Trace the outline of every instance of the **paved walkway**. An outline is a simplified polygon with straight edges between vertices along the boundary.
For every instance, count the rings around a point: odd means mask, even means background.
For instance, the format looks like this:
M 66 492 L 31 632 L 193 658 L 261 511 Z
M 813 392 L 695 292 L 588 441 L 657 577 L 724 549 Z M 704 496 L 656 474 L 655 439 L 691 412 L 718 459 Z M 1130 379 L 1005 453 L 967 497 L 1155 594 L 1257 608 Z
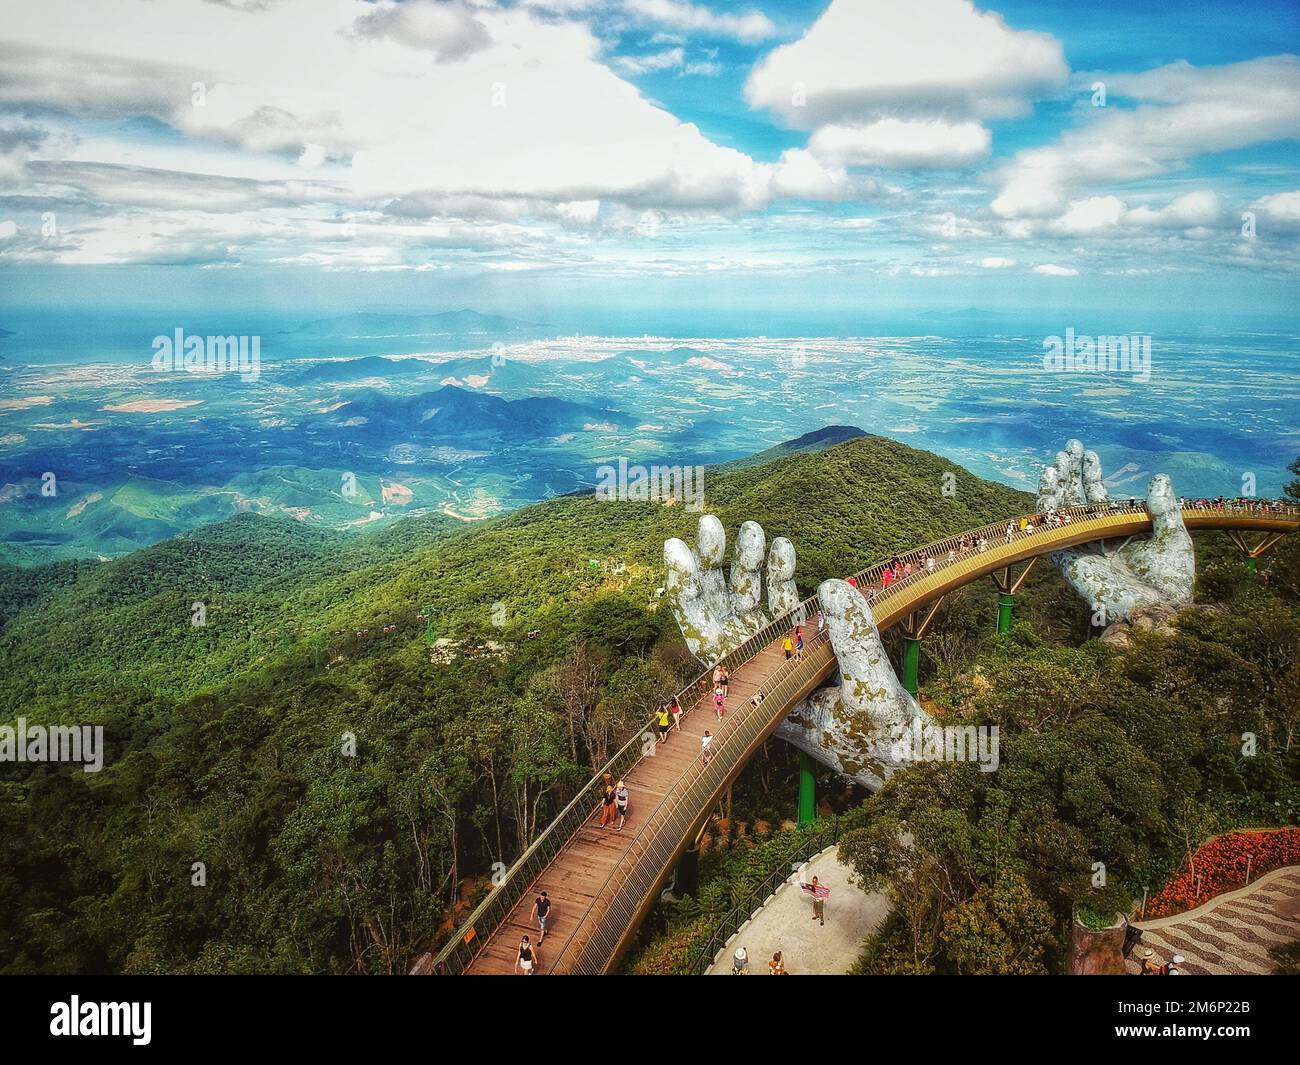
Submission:
M 834 845 L 811 859 L 802 873 L 784 883 L 722 949 L 707 975 L 731 974 L 734 949 L 743 944 L 749 956 L 751 974 L 767 975 L 767 964 L 775 950 L 782 950 L 789 975 L 844 975 L 860 955 L 865 938 L 878 927 L 890 907 L 883 893 L 865 893 L 849 881 L 851 868 L 838 862 Z M 801 891 L 797 881 L 815 876 L 832 891 L 825 907 L 825 927 L 812 919 L 812 898 Z
M 1177 952 L 1187 960 L 1178 968 L 1189 975 L 1268 974 L 1275 966 L 1268 953 L 1272 947 L 1300 939 L 1300 866 L 1289 866 L 1265 874 L 1247 887 L 1219 895 L 1196 909 L 1178 915 L 1136 924 L 1144 932 L 1141 945 L 1151 947 L 1160 961 L 1165 962 Z M 1138 971 L 1137 949 L 1126 963 L 1130 974 Z

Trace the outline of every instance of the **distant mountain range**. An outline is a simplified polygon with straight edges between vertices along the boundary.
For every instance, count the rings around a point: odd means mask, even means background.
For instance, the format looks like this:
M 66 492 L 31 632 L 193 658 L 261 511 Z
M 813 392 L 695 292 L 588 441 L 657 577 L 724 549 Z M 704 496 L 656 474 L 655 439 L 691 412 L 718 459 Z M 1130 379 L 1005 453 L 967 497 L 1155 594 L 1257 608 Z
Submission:
M 428 315 L 410 315 L 363 312 L 307 322 L 292 332 L 298 335 L 326 337 L 432 336 L 478 334 L 545 333 L 552 330 L 549 326 L 497 315 L 484 314 L 468 308 Z
M 384 438 L 407 439 L 413 437 L 458 437 L 486 432 L 502 434 L 511 441 L 566 431 L 578 431 L 593 425 L 626 426 L 631 420 L 621 412 L 552 397 L 531 397 L 516 400 L 448 385 L 436 391 L 399 397 L 369 389 L 323 416 L 336 425 L 374 425 Z
M 530 393 L 549 377 L 546 368 L 517 360 L 485 356 L 463 357 L 437 362 L 421 358 L 394 358 L 374 356 L 313 362 L 303 368 L 291 367 L 286 376 L 292 384 L 327 384 L 348 385 L 368 380 L 427 375 L 442 384 L 495 393 Z

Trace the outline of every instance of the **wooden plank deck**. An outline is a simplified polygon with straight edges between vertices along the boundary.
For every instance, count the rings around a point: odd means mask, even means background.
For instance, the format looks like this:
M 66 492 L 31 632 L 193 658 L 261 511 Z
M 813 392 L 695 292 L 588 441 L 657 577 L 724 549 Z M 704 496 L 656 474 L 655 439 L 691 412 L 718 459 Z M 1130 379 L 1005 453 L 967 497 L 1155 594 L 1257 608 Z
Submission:
M 631 793 L 627 823 L 623 831 L 600 827 L 598 808 L 535 881 L 467 968 L 467 974 L 513 973 L 518 945 L 524 933 L 536 944 L 538 929 L 529 916 L 536 894 L 546 889 L 552 904 L 549 932 L 538 953 L 540 972 L 545 973 L 570 944 L 580 946 L 609 901 L 598 897 L 607 882 L 615 879 L 651 813 L 700 758 L 700 739 L 707 728 L 720 740 L 750 715 L 772 716 L 780 708 L 768 701 L 759 708 L 750 707 L 749 698 L 783 664 L 782 635 L 732 672 L 726 719 L 718 722 L 708 693 L 682 716 L 681 731 L 671 730 L 668 740 L 624 775 Z M 967 552 L 951 562 L 943 561 L 934 573 L 919 572 L 887 589 L 877 588 L 872 608 L 881 631 L 945 593 L 999 569 L 1057 550 L 1110 537 L 1140 535 L 1150 529 L 1150 519 L 1143 513 L 1128 511 L 1084 516 L 1064 527 L 1038 530 L 1031 536 L 1019 535 L 1009 544 L 994 538 L 985 552 Z M 1183 513 L 1187 528 L 1254 530 L 1262 533 L 1295 531 L 1299 522 L 1293 510 L 1281 515 L 1239 514 L 1186 508 Z M 812 626 L 805 626 L 805 643 L 813 634 Z
M 750 709 L 750 697 L 784 660 L 779 638 L 731 674 L 726 717 L 718 721 L 710 693 L 683 713 L 679 731 L 671 729 L 667 740 L 656 747 L 654 755 L 642 758 L 624 777 L 630 792 L 629 813 L 624 831 L 600 827 L 598 809 L 545 870 L 467 969 L 469 975 L 512 973 L 514 969 L 518 946 L 524 933 L 536 944 L 539 930 L 530 915 L 535 897 L 544 889 L 553 903 L 548 933 L 541 947 L 539 973 L 549 972 L 549 965 L 579 929 L 579 924 L 608 878 L 626 856 L 651 810 L 700 758 L 702 733 L 707 729 L 719 738 Z

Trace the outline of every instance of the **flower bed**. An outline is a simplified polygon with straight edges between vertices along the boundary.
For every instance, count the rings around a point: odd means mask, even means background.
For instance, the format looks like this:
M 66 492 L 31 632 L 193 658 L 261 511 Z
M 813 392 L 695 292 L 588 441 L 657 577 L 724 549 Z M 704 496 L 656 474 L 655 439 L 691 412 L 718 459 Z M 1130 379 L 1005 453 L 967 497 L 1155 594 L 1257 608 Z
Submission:
M 1190 866 L 1186 865 L 1149 901 L 1145 916 L 1147 920 L 1170 916 L 1193 909 L 1219 894 L 1243 887 L 1246 882 L 1248 865 L 1251 882 L 1269 871 L 1288 865 L 1300 864 L 1300 828 L 1287 828 L 1278 830 L 1233 832 L 1212 838 L 1198 849 Z M 1197 877 L 1201 883 L 1197 892 Z

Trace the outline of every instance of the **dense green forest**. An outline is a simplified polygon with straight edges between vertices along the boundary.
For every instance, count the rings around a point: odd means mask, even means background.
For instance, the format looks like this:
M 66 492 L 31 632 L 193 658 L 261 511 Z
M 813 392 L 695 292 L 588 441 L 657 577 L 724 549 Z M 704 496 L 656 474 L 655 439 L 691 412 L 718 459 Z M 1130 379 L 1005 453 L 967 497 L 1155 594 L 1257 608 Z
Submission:
M 401 972 L 486 891 L 492 863 L 509 862 L 657 703 L 696 671 L 657 595 L 664 537 L 693 538 L 696 515 L 672 505 L 601 502 L 587 495 L 559 498 L 472 526 L 432 516 L 352 538 L 290 522 L 245 515 L 115 560 L 0 571 L 0 722 L 102 724 L 108 753 L 100 774 L 65 765 L 0 764 L 0 972 Z M 1040 566 L 1018 599 L 1019 628 L 1007 639 L 991 640 L 991 589 L 969 589 L 945 607 L 945 638 L 928 643 L 924 695 L 945 714 L 1006 723 L 1023 732 L 1016 770 L 970 784 L 922 769 L 871 801 L 880 823 L 929 815 L 961 832 L 961 889 L 971 899 L 998 869 L 1016 873 L 1055 916 L 1076 896 L 1078 863 L 1090 845 L 1130 877 L 1206 809 L 1277 821 L 1294 815 L 1295 760 L 1282 757 L 1277 707 L 1296 704 L 1296 557 L 1293 544 L 1278 553 L 1268 590 L 1243 584 L 1225 539 L 1202 538 L 1209 586 L 1226 607 L 1185 622 L 1183 634 L 1122 657 L 1089 643 L 1086 617 L 1049 566 Z M 824 450 L 818 443 L 708 472 L 707 505 L 733 531 L 747 517 L 796 542 L 801 587 L 1029 506 L 1029 498 L 888 439 L 863 436 Z M 737 786 L 737 802 L 779 836 L 783 809 L 792 812 L 793 759 L 773 740 Z M 1264 728 L 1270 756 L 1249 767 L 1232 763 L 1225 729 Z M 839 805 L 857 805 L 863 796 L 839 786 Z M 660 913 L 646 935 L 662 932 L 674 918 Z M 956 473 L 956 495 L 942 493 L 947 472 Z M 443 643 L 431 655 L 425 627 Z
M 103 725 L 109 758 L 98 775 L 49 764 L 0 766 L 0 969 L 6 971 L 397 972 L 446 930 L 454 911 L 484 892 L 491 863 L 510 860 L 658 701 L 694 673 L 670 615 L 656 609 L 664 537 L 693 537 L 697 514 L 656 503 L 602 502 L 586 495 L 559 498 L 474 526 L 423 517 L 370 536 L 349 536 L 246 515 L 145 549 L 121 560 L 3 571 L 3 721 Z M 890 440 L 865 436 L 823 451 L 817 443 L 761 464 L 709 471 L 706 504 L 732 529 L 749 517 L 797 543 L 801 586 L 1024 507 L 1028 498 Z M 435 657 L 425 645 L 426 621 L 448 645 Z M 956 496 L 940 491 L 947 472 L 957 474 Z M 199 861 L 207 886 L 191 885 Z

